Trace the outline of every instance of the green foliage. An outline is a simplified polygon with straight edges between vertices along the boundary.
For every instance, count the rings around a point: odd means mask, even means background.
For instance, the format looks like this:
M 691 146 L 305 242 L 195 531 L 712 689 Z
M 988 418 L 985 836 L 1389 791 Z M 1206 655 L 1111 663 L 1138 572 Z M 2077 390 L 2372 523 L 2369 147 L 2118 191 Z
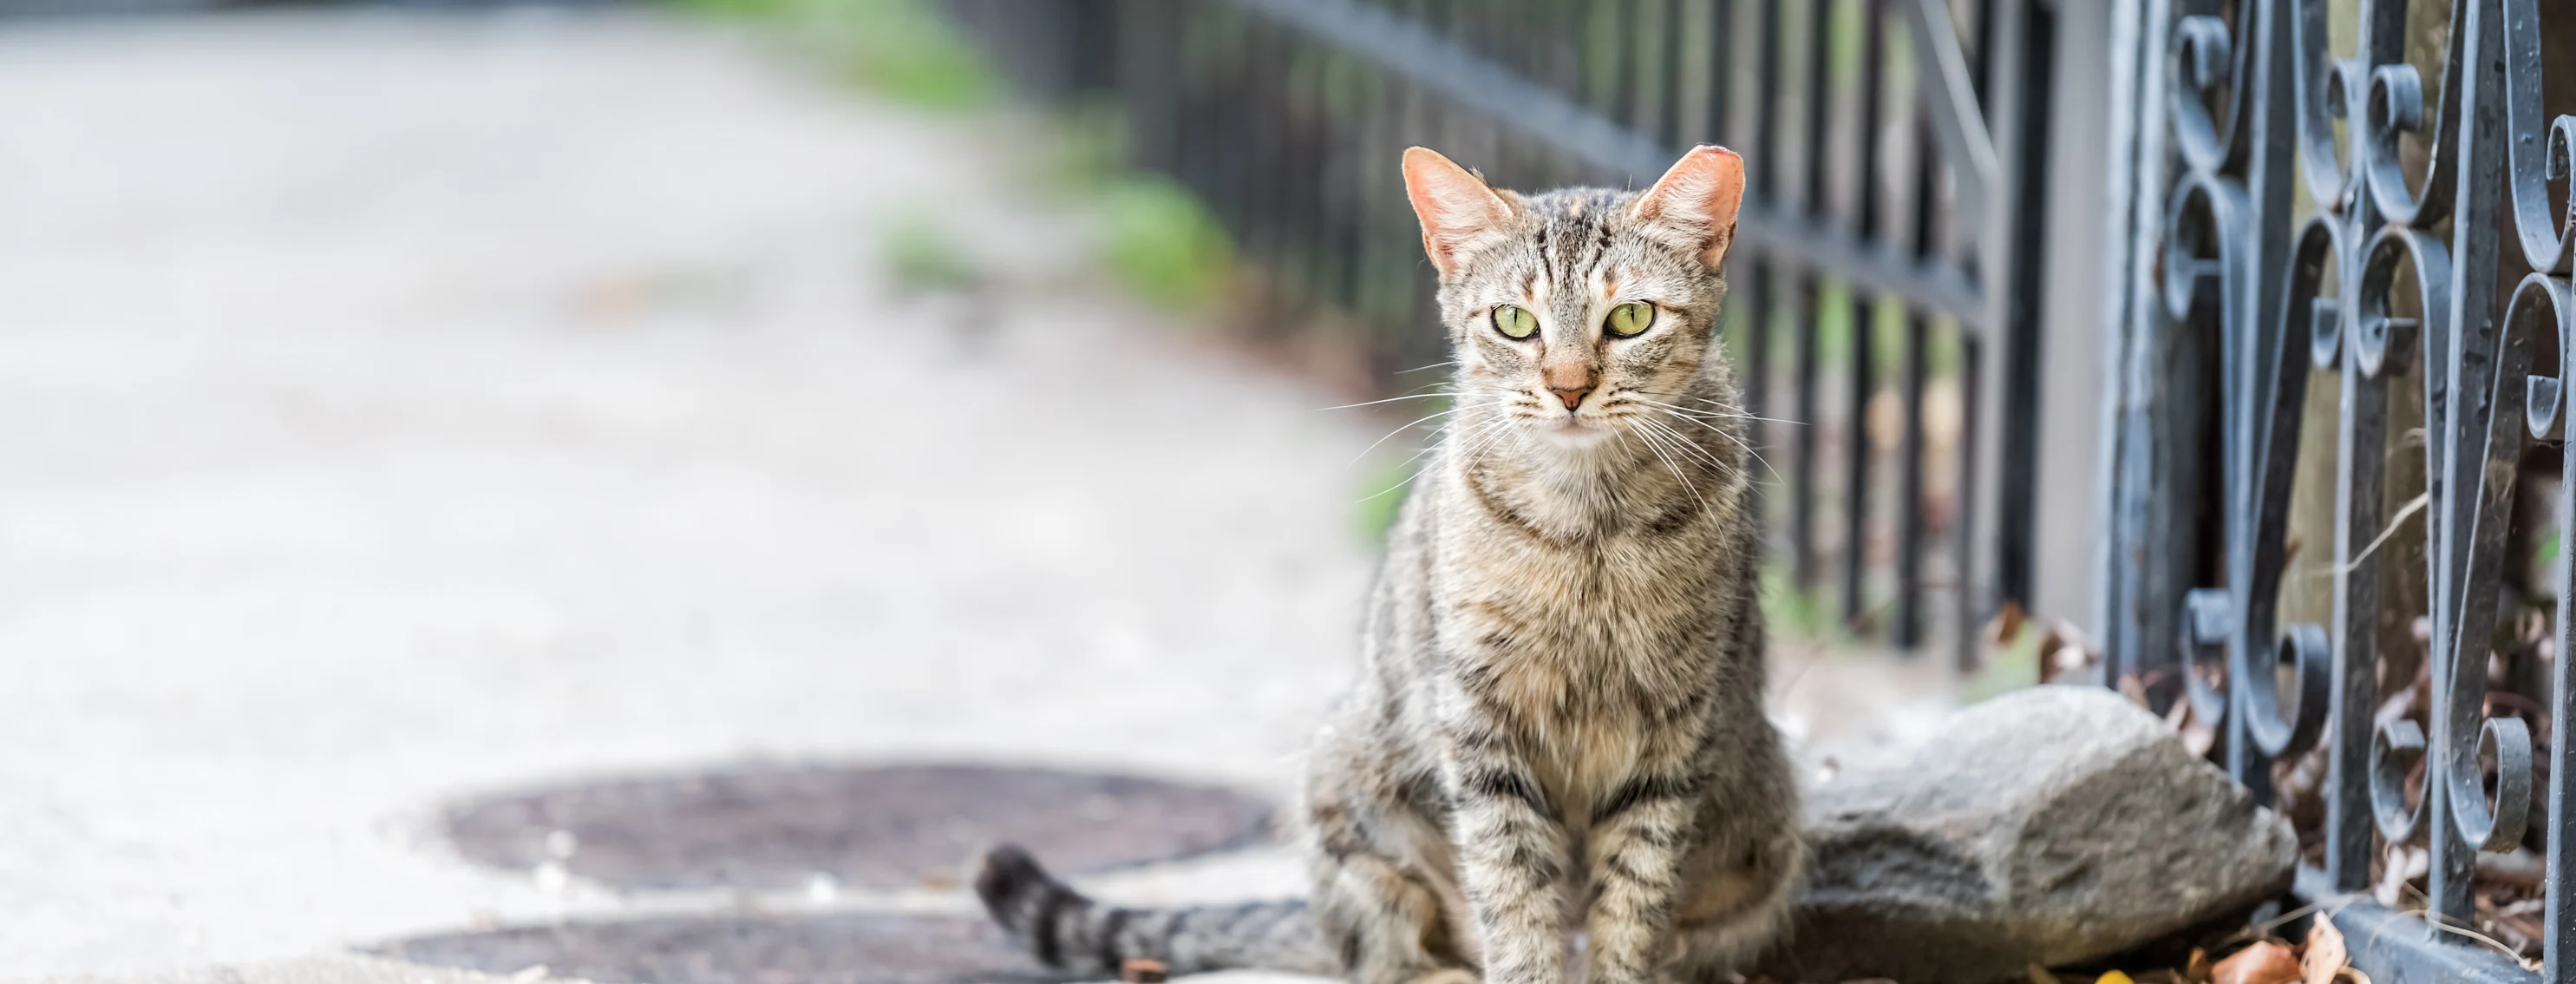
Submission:
M 987 103 L 1000 91 L 998 80 L 976 51 L 944 20 L 929 0 L 670 0 L 682 8 L 716 16 L 744 18 L 772 24 L 797 43 L 815 50 L 838 72 L 866 88 L 917 107 L 939 110 L 969 110 Z
M 1974 703 L 2008 691 L 2032 686 L 2041 682 L 2039 644 L 2046 633 L 2026 624 L 2016 637 L 2001 644 L 1985 646 L 1983 663 L 1961 685 L 1961 703 Z
M 1848 634 L 1829 602 L 1818 593 L 1803 590 L 1797 586 L 1785 567 L 1772 564 L 1764 567 L 1761 576 L 1760 600 L 1767 630 L 1777 636 L 1824 641 L 1847 641 Z
M 1096 196 L 1103 222 L 1105 260 L 1110 271 L 1123 287 L 1150 303 L 1179 311 L 1196 307 L 1218 295 L 1233 264 L 1233 248 L 1224 228 L 1198 199 L 1175 182 L 1159 176 L 1129 176 L 1109 181 Z
M 927 212 L 913 211 L 896 216 L 880 231 L 880 254 L 890 280 L 903 292 L 932 293 L 964 291 L 975 287 L 980 279 L 977 269 L 953 235 Z
M 1364 482 L 1354 518 L 1355 528 L 1364 541 L 1372 545 L 1381 545 L 1397 519 L 1403 504 L 1411 491 L 1410 483 L 1416 473 L 1419 462 L 1388 461 L 1369 474 Z

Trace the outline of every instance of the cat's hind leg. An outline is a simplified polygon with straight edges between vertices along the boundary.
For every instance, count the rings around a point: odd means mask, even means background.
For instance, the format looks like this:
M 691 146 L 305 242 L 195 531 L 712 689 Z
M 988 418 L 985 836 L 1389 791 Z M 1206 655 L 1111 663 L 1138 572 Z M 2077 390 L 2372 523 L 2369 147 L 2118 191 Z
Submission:
M 1362 825 L 1346 803 L 1324 799 L 1311 806 L 1309 827 L 1315 885 L 1310 901 L 1325 943 L 1339 954 L 1346 975 L 1357 984 L 1476 984 L 1477 976 L 1467 968 L 1471 956 L 1460 944 L 1455 920 L 1443 892 L 1435 859 L 1402 856 L 1403 842 L 1417 840 L 1383 828 L 1428 825 L 1410 815 L 1379 817 L 1376 825 Z M 1394 833 L 1397 844 L 1384 843 Z
M 1691 881 L 1697 888 L 1671 928 L 1672 953 L 1657 975 L 1666 984 L 1716 984 L 1748 969 L 1754 960 L 1788 931 L 1793 897 L 1801 883 L 1805 858 L 1804 842 L 1795 832 L 1784 832 L 1749 843 L 1716 844 L 1704 852 Z

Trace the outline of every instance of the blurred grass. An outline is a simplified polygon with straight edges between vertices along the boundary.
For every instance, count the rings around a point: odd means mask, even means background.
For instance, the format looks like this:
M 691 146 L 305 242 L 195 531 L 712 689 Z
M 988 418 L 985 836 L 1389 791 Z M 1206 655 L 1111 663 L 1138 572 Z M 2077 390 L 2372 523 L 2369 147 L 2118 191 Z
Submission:
M 931 110 L 963 111 L 991 104 L 1003 89 L 999 79 L 975 49 L 946 22 L 928 0 L 670 0 L 675 6 L 707 15 L 771 22 L 797 44 L 817 50 L 834 70 L 860 86 L 910 105 Z
M 971 290 L 979 285 L 982 278 L 965 249 L 935 214 L 918 209 L 898 213 L 879 232 L 879 249 L 888 277 L 900 292 L 916 294 L 947 293 Z
M 1166 177 L 1134 171 L 1125 164 L 1125 125 L 1114 105 L 1091 103 L 1058 114 L 1052 137 L 1036 155 L 1036 184 L 1068 204 L 1095 215 L 1101 264 L 1125 292 L 1165 310 L 1197 313 L 1222 294 L 1236 259 L 1232 240 L 1216 217 L 1193 193 Z M 763 23 L 812 53 L 837 74 L 868 90 L 926 111 L 959 112 L 991 107 L 1006 89 L 1000 76 L 967 39 L 945 20 L 932 0 L 670 0 L 678 7 L 701 14 Z M 909 289 L 948 290 L 971 286 L 976 274 L 957 245 L 927 213 L 902 215 L 887 225 L 880 244 L 893 281 Z
M 1773 634 L 1812 641 L 1849 642 L 1851 636 L 1832 605 L 1822 592 L 1802 590 L 1795 583 L 1788 568 L 1778 564 L 1766 564 L 1761 574 L 1760 601 L 1767 629 Z
M 1176 182 L 1158 175 L 1127 175 L 1104 182 L 1094 199 L 1104 225 L 1104 258 L 1111 273 L 1125 290 L 1166 310 L 1198 311 L 1221 294 L 1234 260 L 1231 238 L 1204 204 Z
M 1363 483 L 1354 518 L 1355 530 L 1365 543 L 1382 546 L 1411 490 L 1410 484 L 1422 462 L 1391 459 L 1381 462 Z

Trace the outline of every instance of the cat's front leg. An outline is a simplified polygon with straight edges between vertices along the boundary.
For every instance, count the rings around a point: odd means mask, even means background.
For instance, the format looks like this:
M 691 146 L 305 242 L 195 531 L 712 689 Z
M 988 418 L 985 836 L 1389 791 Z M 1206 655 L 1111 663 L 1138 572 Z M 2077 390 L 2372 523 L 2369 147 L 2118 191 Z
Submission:
M 1638 984 L 1654 980 L 1656 968 L 1669 953 L 1668 937 L 1682 893 L 1682 871 L 1694 840 L 1702 784 L 1689 775 L 1680 774 L 1636 776 L 1594 806 L 1586 853 L 1591 883 L 1588 911 L 1587 984 Z
M 1565 942 L 1560 882 L 1568 856 L 1566 831 L 1527 763 L 1487 736 L 1468 734 L 1452 736 L 1444 764 L 1444 780 L 1454 804 L 1452 823 L 1460 875 L 1479 934 L 1485 984 L 1560 984 L 1565 978 Z

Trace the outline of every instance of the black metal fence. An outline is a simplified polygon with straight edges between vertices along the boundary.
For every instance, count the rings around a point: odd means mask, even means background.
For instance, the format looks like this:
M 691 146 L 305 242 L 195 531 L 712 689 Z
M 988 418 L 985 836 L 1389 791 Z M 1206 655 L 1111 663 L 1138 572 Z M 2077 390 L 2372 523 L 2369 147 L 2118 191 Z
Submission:
M 2575 218 L 2565 188 L 2576 118 L 2543 111 L 2576 108 L 2576 10 L 2535 0 L 2297 0 L 2123 0 L 2129 90 L 2114 128 L 2135 207 L 2119 221 L 2134 238 L 2118 315 L 2104 624 L 2111 668 L 2130 684 L 2218 726 L 2224 761 L 2237 778 L 2313 824 L 2298 891 L 2331 913 L 2374 981 L 2576 981 L 2576 916 L 2566 890 L 2576 784 L 2552 783 L 2576 746 L 2551 740 L 2570 703 L 2571 556 L 2561 543 L 2576 505 L 2576 457 L 2563 456 L 2576 319 L 2567 281 Z
M 1797 423 L 1767 425 L 1760 449 L 1777 476 L 1766 499 L 1790 577 L 1841 625 L 1909 649 L 1941 637 L 1972 659 L 1986 614 L 2030 590 L 2039 244 L 2053 7 L 2037 0 L 1706 0 L 1077 0 L 1050 4 L 952 0 L 950 7 L 1026 87 L 1058 98 L 1107 100 L 1122 111 L 1135 163 L 1177 176 L 1212 206 L 1266 278 L 1278 325 L 1309 325 L 1365 352 L 1381 377 L 1442 358 L 1429 274 L 1396 168 L 1406 145 L 1428 144 L 1514 188 L 1650 182 L 1689 145 L 1712 141 L 1743 152 L 1751 173 L 1725 330 L 1756 414 Z

